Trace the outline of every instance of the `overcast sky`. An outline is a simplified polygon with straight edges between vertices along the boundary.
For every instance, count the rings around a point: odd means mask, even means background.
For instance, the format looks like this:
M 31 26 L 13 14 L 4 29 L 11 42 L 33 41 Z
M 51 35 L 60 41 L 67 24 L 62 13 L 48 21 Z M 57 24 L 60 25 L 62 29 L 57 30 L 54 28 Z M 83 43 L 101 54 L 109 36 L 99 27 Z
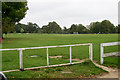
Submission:
M 68 28 L 73 24 L 83 24 L 84 26 L 88 25 L 92 22 L 105 20 L 109 20 L 116 26 L 118 23 L 118 4 L 119 0 L 26 0 L 28 1 L 28 5 L 29 9 L 25 17 L 21 22 L 22 23 L 27 24 L 25 23 L 30 22 L 37 23 L 41 28 L 43 25 L 47 25 L 49 21 L 50 22 L 55 21 L 63 28 L 63 26 L 66 26 Z

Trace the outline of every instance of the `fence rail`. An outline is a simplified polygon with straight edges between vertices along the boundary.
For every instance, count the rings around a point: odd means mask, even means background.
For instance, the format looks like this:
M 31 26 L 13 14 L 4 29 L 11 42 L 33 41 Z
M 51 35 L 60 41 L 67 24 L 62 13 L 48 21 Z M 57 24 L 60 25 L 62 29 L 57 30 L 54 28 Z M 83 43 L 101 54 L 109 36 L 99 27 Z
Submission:
M 101 60 L 101 64 L 103 64 L 103 58 L 106 57 L 115 55 L 119 54 L 119 52 L 115 52 L 109 53 L 104 54 L 104 46 L 111 46 L 120 45 L 120 42 L 112 42 L 110 43 L 101 43 L 101 54 L 100 58 Z
M 39 47 L 35 47 L 23 48 L 7 49 L 0 49 L 0 51 L 4 51 L 17 50 L 19 51 L 19 62 L 20 70 L 24 70 L 25 69 L 23 66 L 23 50 L 32 49 L 37 49 L 46 48 L 47 58 L 47 65 L 48 67 L 51 66 L 53 65 L 49 65 L 49 51 L 48 53 L 49 48 L 62 47 L 69 47 L 70 49 L 70 63 L 65 63 L 68 64 L 73 64 L 72 61 L 72 48 L 70 47 L 77 46 L 81 46 L 88 45 L 89 47 L 89 59 L 92 61 L 93 58 L 91 57 L 93 56 L 92 49 L 92 43 L 89 43 L 85 44 L 80 44 L 66 45 L 52 46 Z M 30 68 L 25 68 L 27 69 L 32 69 Z M 54 64 L 53 66 L 55 66 Z M 42 67 L 41 65 L 40 67 Z M 74 61 L 74 63 L 75 63 L 75 62 Z M 58 63 L 58 65 L 59 65 L 59 64 Z M 34 66 L 34 68 L 35 68 L 35 67 Z M 37 67 L 36 66 L 36 68 L 37 68 Z

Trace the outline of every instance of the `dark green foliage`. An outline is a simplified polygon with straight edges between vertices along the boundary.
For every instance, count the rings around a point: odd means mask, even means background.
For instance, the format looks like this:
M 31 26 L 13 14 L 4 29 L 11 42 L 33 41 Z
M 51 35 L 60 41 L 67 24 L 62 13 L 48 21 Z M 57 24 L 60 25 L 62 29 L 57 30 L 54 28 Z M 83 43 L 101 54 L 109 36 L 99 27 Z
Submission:
M 77 32 L 77 26 L 78 25 L 72 24 L 70 28 L 70 31 L 68 31 L 72 34 L 74 33 L 72 32 Z
M 101 22 L 93 22 L 88 26 L 91 33 L 105 33 L 106 34 L 111 33 L 115 33 L 115 26 L 108 20 L 104 20 Z
M 27 9 L 28 11 L 27 2 L 2 2 L 2 33 L 8 34 L 7 33 L 11 30 L 12 30 L 16 22 L 18 22 L 25 17 L 26 13 Z
M 39 32 L 40 34 L 41 30 L 40 28 L 36 23 L 32 23 L 30 21 L 27 25 L 23 24 L 20 23 L 16 24 L 14 28 L 11 32 L 21 33 L 21 29 L 25 30 L 22 32 L 24 33 L 38 33 Z
M 62 33 L 62 30 L 60 26 L 54 21 L 53 22 L 49 22 L 49 24 L 42 27 L 43 33 L 57 33 L 55 34 L 59 33 Z
M 101 22 L 101 33 L 115 33 L 115 26 L 110 22 L 111 21 L 105 20 Z
M 74 32 L 78 32 L 80 34 L 88 33 L 88 31 L 86 27 L 85 27 L 81 24 L 78 25 L 72 24 L 69 31 L 72 35 Z
M 69 33 L 69 29 L 68 29 L 64 26 L 63 32 L 61 33 L 68 34 Z
M 77 32 L 80 34 L 81 33 L 88 33 L 88 31 L 86 27 L 81 24 L 79 24 L 77 28 Z
M 120 23 L 117 27 L 116 25 L 116 33 L 120 33 Z

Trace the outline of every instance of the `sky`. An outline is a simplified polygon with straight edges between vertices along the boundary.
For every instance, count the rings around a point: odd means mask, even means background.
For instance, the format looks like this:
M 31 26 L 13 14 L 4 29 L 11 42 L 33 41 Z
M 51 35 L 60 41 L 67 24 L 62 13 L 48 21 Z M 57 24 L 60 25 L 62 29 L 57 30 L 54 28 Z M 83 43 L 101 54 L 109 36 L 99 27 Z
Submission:
M 119 0 L 118 9 L 118 24 L 120 24 L 120 2 Z
M 110 20 L 116 27 L 118 23 L 118 4 L 119 0 L 27 0 L 28 2 L 28 6 L 29 10 L 28 10 L 26 15 L 25 18 L 20 21 L 22 23 L 27 24 L 27 22 L 37 23 L 39 26 L 40 27 L 44 26 L 42 25 L 46 25 L 50 22 L 54 21 L 58 23 L 62 29 L 65 25 L 68 29 L 73 24 L 83 24 L 85 26 L 89 25 L 92 21 L 93 22 L 99 21 L 100 22 L 104 20 Z

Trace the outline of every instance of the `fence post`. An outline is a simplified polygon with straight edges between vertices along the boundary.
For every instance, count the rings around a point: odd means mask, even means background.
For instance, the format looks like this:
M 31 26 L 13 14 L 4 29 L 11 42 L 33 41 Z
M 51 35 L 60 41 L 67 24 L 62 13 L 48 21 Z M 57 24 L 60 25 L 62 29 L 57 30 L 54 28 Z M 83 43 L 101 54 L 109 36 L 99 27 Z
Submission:
M 70 48 L 70 63 L 72 63 L 72 56 L 71 45 Z
M 101 62 L 102 65 L 103 63 L 103 51 L 104 53 L 103 49 L 103 45 L 102 43 L 100 47 L 101 47 L 100 51 L 101 51 L 100 55 L 101 54 L 100 58 Z
M 47 49 L 47 66 L 49 66 L 49 59 L 48 48 Z
M 23 65 L 23 54 L 22 50 L 19 50 L 19 54 L 20 62 L 20 70 L 23 71 L 24 70 Z
M 90 42 L 89 47 L 89 57 L 92 62 L 93 58 L 93 51 L 92 48 L 93 50 L 92 45 Z

